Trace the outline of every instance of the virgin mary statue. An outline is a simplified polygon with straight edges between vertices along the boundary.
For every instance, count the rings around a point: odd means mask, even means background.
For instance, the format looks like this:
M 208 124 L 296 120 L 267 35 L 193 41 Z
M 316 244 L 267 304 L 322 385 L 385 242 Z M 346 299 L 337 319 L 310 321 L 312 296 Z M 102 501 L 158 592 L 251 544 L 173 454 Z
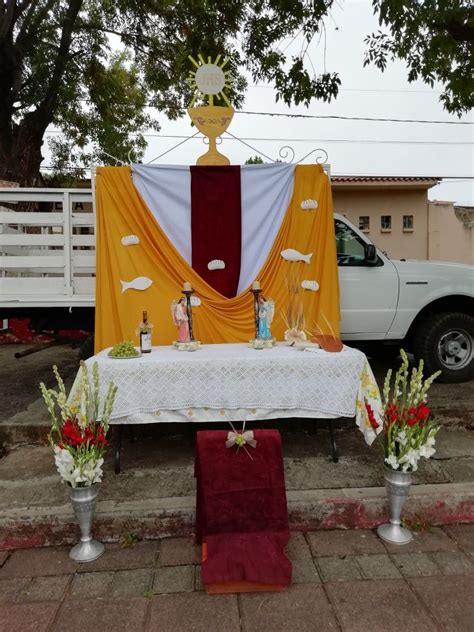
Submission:
M 274 301 L 271 299 L 266 300 L 263 296 L 259 296 L 259 309 L 258 313 L 259 319 L 258 335 L 258 339 L 265 340 L 271 340 L 272 338 L 270 327 L 273 320 L 274 314 Z

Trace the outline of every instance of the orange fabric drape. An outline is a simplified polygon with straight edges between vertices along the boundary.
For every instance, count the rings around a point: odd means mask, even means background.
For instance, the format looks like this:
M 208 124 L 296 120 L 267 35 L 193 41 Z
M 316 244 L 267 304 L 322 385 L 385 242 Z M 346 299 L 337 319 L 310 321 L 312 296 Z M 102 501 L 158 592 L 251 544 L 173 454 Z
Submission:
M 171 318 L 170 305 L 173 299 L 180 299 L 183 281 L 189 281 L 203 303 L 193 310 L 194 337 L 204 343 L 214 343 L 248 341 L 254 334 L 253 297 L 248 290 L 233 298 L 226 298 L 206 283 L 180 255 L 153 217 L 133 184 L 130 167 L 99 167 L 97 171 L 96 189 L 97 201 L 97 264 L 95 346 L 96 352 L 125 339 L 137 342 L 136 330 L 144 309 L 148 312 L 150 322 L 154 324 L 153 345 L 170 344 L 178 335 Z M 282 340 L 286 326 L 282 315 L 288 302 L 287 279 L 289 274 L 298 278 L 299 283 L 305 279 L 318 281 L 319 291 L 301 291 L 307 328 L 312 329 L 315 324 L 321 332 L 339 334 L 339 291 L 332 200 L 330 182 L 320 165 L 297 165 L 296 169 L 293 195 L 279 231 L 265 264 L 257 276 L 265 296 L 274 299 L 276 307 L 272 333 L 277 339 Z M 128 282 L 140 276 L 148 277 L 154 283 L 144 291 L 130 289 L 122 293 L 121 280 Z M 304 254 L 313 253 L 310 264 L 286 261 L 280 253 L 289 247 Z M 133 234 L 140 238 L 139 245 L 122 246 L 121 237 Z M 318 200 L 318 209 L 302 210 L 301 202 L 308 199 Z

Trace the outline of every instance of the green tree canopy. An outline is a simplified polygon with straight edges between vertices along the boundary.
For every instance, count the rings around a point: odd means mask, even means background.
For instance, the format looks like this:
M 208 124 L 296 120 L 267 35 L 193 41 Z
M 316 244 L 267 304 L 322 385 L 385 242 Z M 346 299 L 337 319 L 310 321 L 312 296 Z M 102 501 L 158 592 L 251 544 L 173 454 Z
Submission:
M 373 0 L 374 11 L 379 17 L 380 24 L 384 29 L 370 35 L 364 40 L 368 46 L 364 64 L 374 64 L 383 71 L 389 61 L 397 58 L 405 61 L 408 68 L 408 78 L 410 82 L 420 79 L 432 86 L 435 81 L 442 82 L 444 89 L 440 98 L 445 108 L 450 112 L 460 115 L 474 107 L 474 5 L 471 0 L 427 0 L 420 2 L 409 0 Z
M 309 105 L 314 98 L 329 102 L 337 96 L 340 83 L 338 73 L 324 71 L 316 74 L 308 58 L 308 47 L 323 28 L 335 0 L 234 0 L 227 2 L 204 0 L 3 0 L 0 4 L 0 178 L 31 185 L 40 183 L 40 169 L 45 132 L 50 125 L 57 132 L 51 141 L 54 163 L 58 170 L 70 164 L 88 164 L 92 158 L 92 146 L 96 148 L 94 159 L 108 163 L 111 155 L 124 158 L 132 151 L 135 161 L 140 159 L 146 146 L 143 131 L 160 128 L 154 113 L 164 114 L 172 119 L 181 116 L 191 97 L 191 89 L 187 81 L 190 65 L 187 55 L 201 53 L 205 56 L 229 55 L 235 80 L 231 97 L 237 108 L 242 104 L 246 86 L 244 74 L 248 73 L 254 81 L 269 81 L 275 86 L 275 99 L 288 103 Z M 472 106 L 472 92 L 468 95 L 472 58 L 467 53 L 466 37 L 472 36 L 472 11 L 467 1 L 411 2 L 373 0 L 374 8 L 393 35 L 379 34 L 369 38 L 368 63 L 373 62 L 383 69 L 391 56 L 408 60 L 411 80 L 420 77 L 429 83 L 438 78 L 445 84 L 444 105 L 450 111 L 460 113 Z M 300 37 L 304 44 L 300 54 L 290 57 L 280 43 Z M 431 47 L 421 46 L 436 28 Z M 442 61 L 434 60 L 434 49 L 442 53 Z
M 248 158 L 245 162 L 246 165 L 265 164 L 264 163 L 263 159 L 260 156 L 256 155 Z

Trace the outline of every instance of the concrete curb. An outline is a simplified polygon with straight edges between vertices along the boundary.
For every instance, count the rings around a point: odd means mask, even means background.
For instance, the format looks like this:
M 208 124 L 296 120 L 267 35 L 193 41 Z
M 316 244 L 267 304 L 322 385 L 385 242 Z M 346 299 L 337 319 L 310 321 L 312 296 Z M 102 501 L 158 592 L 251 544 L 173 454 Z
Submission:
M 385 489 L 381 487 L 295 491 L 287 492 L 290 526 L 292 530 L 372 528 L 387 520 L 387 506 Z M 144 540 L 170 536 L 187 536 L 193 532 L 195 504 L 194 496 L 124 501 L 99 501 L 94 522 L 94 537 L 105 542 L 118 541 L 125 532 L 134 533 Z M 79 531 L 75 517 L 69 504 L 52 507 L 28 507 L 20 509 L 0 511 L 0 550 L 58 545 L 68 545 L 78 541 Z M 434 525 L 465 523 L 474 522 L 474 488 L 468 483 L 425 485 L 413 486 L 405 506 L 404 517 Z

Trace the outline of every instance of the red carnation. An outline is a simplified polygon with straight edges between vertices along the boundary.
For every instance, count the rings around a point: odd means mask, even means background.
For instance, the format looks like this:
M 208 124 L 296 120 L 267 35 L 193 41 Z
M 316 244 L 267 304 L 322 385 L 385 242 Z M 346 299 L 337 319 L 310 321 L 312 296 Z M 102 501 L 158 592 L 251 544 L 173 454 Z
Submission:
M 407 419 L 407 423 L 409 426 L 413 426 L 417 424 L 419 420 L 415 417 L 411 417 Z

